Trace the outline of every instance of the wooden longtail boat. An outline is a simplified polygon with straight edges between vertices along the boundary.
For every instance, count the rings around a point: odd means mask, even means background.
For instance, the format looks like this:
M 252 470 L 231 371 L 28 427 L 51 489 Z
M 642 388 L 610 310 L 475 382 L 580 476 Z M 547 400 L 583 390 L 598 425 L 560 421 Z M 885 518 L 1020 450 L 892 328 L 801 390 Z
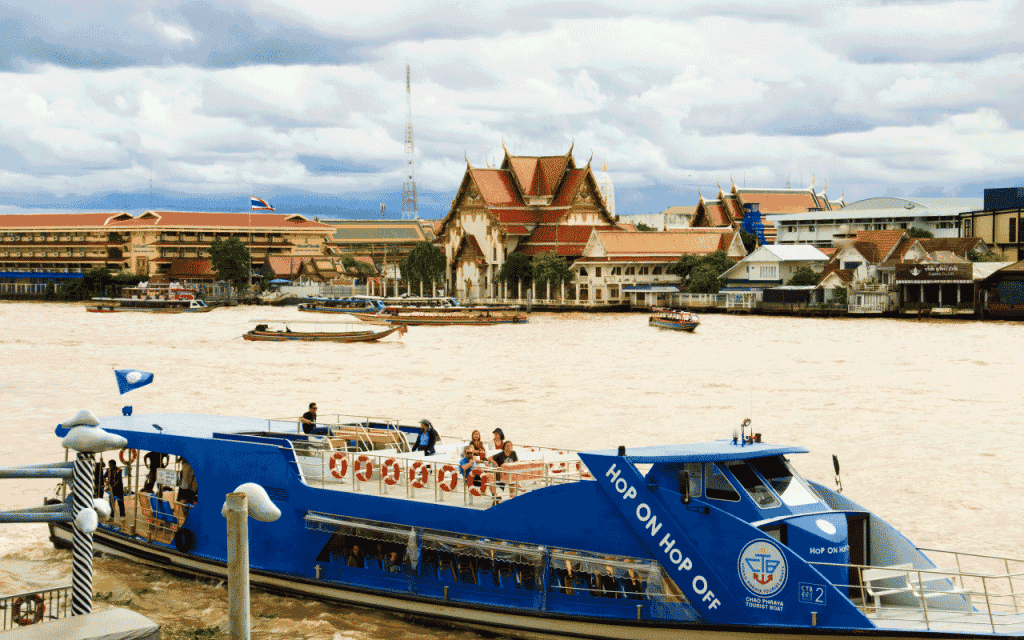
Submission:
M 408 330 L 404 325 L 369 329 L 361 328 L 366 326 L 350 323 L 258 320 L 250 322 L 258 323 L 255 328 L 243 335 L 244 340 L 255 341 L 311 341 L 334 342 L 367 342 L 376 341 L 388 336 L 397 331 L 400 337 Z M 294 324 L 303 325 L 314 325 L 313 331 L 293 331 L 290 326 Z M 320 325 L 345 325 L 348 330 L 322 330 Z

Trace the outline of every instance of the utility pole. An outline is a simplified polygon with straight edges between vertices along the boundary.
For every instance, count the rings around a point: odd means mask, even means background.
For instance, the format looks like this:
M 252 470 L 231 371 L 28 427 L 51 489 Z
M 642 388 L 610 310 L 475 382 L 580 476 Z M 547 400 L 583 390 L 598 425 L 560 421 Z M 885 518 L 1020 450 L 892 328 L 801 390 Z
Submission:
M 410 67 L 407 63 L 406 73 L 407 95 L 407 119 L 405 131 L 405 152 L 408 170 L 406 179 L 403 184 L 402 219 L 419 219 L 415 179 L 414 178 L 414 153 L 413 134 L 411 114 L 411 92 Z

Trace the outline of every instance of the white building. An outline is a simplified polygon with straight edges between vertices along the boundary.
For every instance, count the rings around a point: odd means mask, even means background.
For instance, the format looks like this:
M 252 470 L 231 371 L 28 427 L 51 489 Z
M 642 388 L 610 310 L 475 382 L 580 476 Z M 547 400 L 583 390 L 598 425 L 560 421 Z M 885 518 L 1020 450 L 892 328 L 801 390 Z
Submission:
M 726 281 L 725 289 L 738 290 L 761 290 L 782 285 L 789 281 L 799 268 L 808 267 L 814 271 L 820 273 L 830 258 L 811 245 L 779 245 L 762 245 L 720 276 Z
M 777 242 L 784 245 L 807 244 L 822 247 L 832 246 L 840 241 L 854 237 L 858 231 L 875 230 L 905 230 L 916 228 L 928 230 L 937 238 L 955 238 L 959 236 L 958 220 L 961 213 L 977 210 L 983 206 L 983 198 L 919 198 L 909 199 L 890 197 L 871 198 L 848 204 L 839 209 L 830 211 L 812 211 L 770 215 L 766 216 L 769 221 L 773 222 L 777 231 Z

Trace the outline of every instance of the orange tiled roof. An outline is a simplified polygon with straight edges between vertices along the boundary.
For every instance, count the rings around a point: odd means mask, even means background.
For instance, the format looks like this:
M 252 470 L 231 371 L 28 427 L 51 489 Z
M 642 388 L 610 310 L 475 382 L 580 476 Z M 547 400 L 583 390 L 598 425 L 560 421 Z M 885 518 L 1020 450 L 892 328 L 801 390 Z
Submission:
M 6 214 L 0 215 L 0 228 L 56 228 L 97 227 L 105 226 L 110 219 L 126 214 L 118 213 L 65 213 L 41 214 Z
M 212 265 L 212 261 L 201 259 L 173 259 L 170 264 L 168 271 L 168 275 L 171 279 L 188 278 L 208 278 L 212 279 L 216 277 L 216 273 L 213 269 Z
M 511 175 L 508 171 L 497 169 L 474 169 L 469 169 L 475 181 L 486 204 L 492 206 L 523 206 L 524 202 L 519 195 Z
M 975 248 L 981 240 L 979 237 L 967 237 L 965 238 L 924 238 L 920 239 L 921 245 L 928 253 L 939 251 L 948 251 L 962 257 L 966 257 L 967 253 Z
M 221 228 L 296 229 L 333 232 L 333 226 L 310 220 L 298 214 L 286 214 L 205 212 L 158 211 L 149 211 L 137 217 L 112 221 L 109 227 L 170 227 Z
M 811 209 L 821 208 L 826 211 L 828 204 L 818 199 L 812 189 L 752 189 L 740 188 L 736 190 L 743 203 L 758 203 L 760 211 L 768 214 L 805 212 Z
M 566 172 L 564 181 L 557 195 L 552 201 L 552 206 L 565 206 L 571 204 L 580 184 L 584 180 L 589 168 L 582 169 L 572 169 Z
M 293 276 L 298 273 L 300 265 L 306 258 L 291 256 L 271 256 L 266 259 L 268 264 L 276 276 Z
M 678 231 L 646 232 L 600 231 L 598 235 L 602 245 L 609 254 L 630 254 L 634 255 L 651 254 L 667 255 L 698 254 L 707 254 L 727 247 L 733 236 L 733 232 L 719 233 L 712 231 L 701 233 L 691 229 L 686 234 Z
M 885 260 L 900 243 L 903 238 L 906 237 L 906 232 L 902 230 L 861 230 L 856 233 L 854 240 L 870 242 L 876 246 L 879 256 L 879 260 Z

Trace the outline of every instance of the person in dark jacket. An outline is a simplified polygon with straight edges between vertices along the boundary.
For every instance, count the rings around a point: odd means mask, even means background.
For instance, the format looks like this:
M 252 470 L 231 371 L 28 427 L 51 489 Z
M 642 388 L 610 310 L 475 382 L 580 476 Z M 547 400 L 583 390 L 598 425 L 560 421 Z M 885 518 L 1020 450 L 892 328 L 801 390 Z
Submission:
M 118 468 L 115 460 L 110 460 L 106 478 L 111 494 L 110 499 L 112 515 L 114 508 L 114 504 L 116 500 L 121 518 L 125 518 L 124 491 L 122 470 Z
M 435 454 L 435 446 L 439 439 L 439 436 L 429 420 L 424 419 L 420 421 L 421 430 L 417 437 L 416 441 L 411 450 L 416 451 L 422 450 L 428 456 Z

